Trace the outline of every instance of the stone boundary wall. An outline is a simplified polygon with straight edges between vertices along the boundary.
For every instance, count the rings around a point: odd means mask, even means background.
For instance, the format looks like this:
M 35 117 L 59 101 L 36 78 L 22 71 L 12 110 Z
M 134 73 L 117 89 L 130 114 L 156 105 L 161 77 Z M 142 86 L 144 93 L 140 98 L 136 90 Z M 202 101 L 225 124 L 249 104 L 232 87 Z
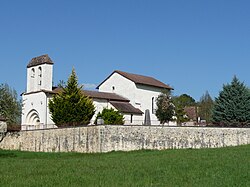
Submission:
M 43 130 L 23 131 L 12 133 L 7 133 L 6 135 L 0 143 L 0 149 L 45 152 L 81 152 L 85 153 L 119 151 L 127 151 L 145 149 L 151 149 L 160 150 L 164 149 L 201 148 L 212 148 L 232 146 L 236 146 L 246 144 L 250 144 L 250 128 L 222 128 L 200 127 L 175 127 L 153 126 L 125 126 L 108 125 L 104 126 L 97 126 L 51 129 Z
M 7 125 L 5 121 L 1 121 L 0 119 L 0 133 L 4 133 L 7 132 Z

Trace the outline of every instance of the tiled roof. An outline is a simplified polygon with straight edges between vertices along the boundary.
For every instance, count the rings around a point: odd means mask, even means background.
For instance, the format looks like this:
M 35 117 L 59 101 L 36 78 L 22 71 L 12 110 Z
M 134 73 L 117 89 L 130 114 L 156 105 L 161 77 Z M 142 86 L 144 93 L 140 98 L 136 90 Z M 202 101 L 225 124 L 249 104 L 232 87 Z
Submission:
M 174 89 L 172 88 L 168 85 L 167 85 L 164 83 L 152 77 L 146 76 L 135 74 L 125 72 L 117 70 L 115 70 L 112 74 L 103 81 L 97 88 L 98 88 L 108 79 L 115 73 L 117 73 L 128 79 L 132 81 L 136 84 L 139 84 L 151 86 L 161 88 L 170 89 Z
M 46 64 L 53 64 L 53 62 L 47 54 L 44 54 L 46 55 L 42 55 L 37 57 L 32 58 L 28 65 L 27 64 L 27 68 L 28 68 L 39 65 Z
M 83 90 L 82 92 L 86 95 L 91 98 L 101 99 L 105 99 L 111 101 L 118 101 L 129 102 L 129 100 L 128 99 L 114 93 L 101 92 L 97 91 Z M 63 90 L 60 88 L 55 88 L 53 91 L 53 93 L 58 93 Z
M 122 101 L 129 102 L 129 100 L 128 99 L 114 93 L 110 93 L 95 91 L 83 90 L 83 93 L 90 97 L 90 98 L 105 99 L 112 101 Z
M 143 113 L 140 109 L 136 108 L 133 106 L 128 102 L 124 102 L 110 101 L 110 102 L 119 112 L 133 114 L 143 114 Z

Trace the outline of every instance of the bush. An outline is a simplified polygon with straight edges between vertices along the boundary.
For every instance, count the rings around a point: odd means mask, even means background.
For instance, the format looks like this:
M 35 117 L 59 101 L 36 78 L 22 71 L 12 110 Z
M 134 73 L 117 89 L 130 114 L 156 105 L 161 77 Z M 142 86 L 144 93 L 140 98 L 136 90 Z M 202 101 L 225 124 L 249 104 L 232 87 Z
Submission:
M 104 124 L 105 124 L 109 125 L 108 124 L 112 125 L 114 124 L 119 125 L 123 125 L 124 123 L 124 117 L 119 111 L 115 111 L 114 109 L 111 108 L 111 109 L 104 108 L 100 114 L 100 111 L 97 115 L 95 122 L 95 124 L 97 124 L 97 120 L 98 118 L 102 118 L 104 120 Z

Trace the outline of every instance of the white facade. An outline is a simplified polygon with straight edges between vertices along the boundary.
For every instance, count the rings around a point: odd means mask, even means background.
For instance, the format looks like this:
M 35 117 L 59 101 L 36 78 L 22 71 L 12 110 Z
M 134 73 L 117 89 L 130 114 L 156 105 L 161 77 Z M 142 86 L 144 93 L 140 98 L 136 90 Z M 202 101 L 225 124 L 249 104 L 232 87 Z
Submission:
M 42 90 L 52 91 L 52 81 L 53 69 L 53 65 L 49 64 L 43 64 L 39 65 L 30 67 L 27 68 L 27 93 L 34 92 Z
M 31 93 L 23 94 L 23 99 L 22 118 L 22 130 L 40 129 L 47 128 L 51 128 L 55 127 L 53 122 L 49 113 L 48 104 L 50 98 L 49 94 L 44 92 L 45 91 L 38 91 L 40 92 L 35 92 Z
M 115 93 L 124 97 L 130 100 L 130 103 L 136 108 L 140 109 L 144 114 L 138 118 L 137 119 L 137 124 L 143 124 L 144 122 L 145 115 L 145 111 L 148 110 L 150 111 L 150 117 L 152 126 L 153 125 L 159 125 L 160 123 L 155 114 L 156 106 L 156 100 L 157 98 L 161 93 L 163 89 L 158 87 L 140 84 L 137 84 L 120 74 L 116 72 L 113 73 L 113 74 L 100 85 L 99 86 L 99 91 L 104 92 L 110 92 Z M 176 125 L 175 121 L 170 123 L 165 125 Z
M 53 63 L 47 55 L 44 55 L 39 57 L 33 58 L 27 67 L 27 91 L 22 96 L 23 101 L 22 116 L 22 130 L 50 128 L 54 128 L 56 127 L 52 121 L 48 106 L 49 101 L 55 93 L 52 87 Z M 115 71 L 104 81 L 99 85 L 98 89 L 99 89 L 98 93 L 109 93 L 122 98 L 121 102 L 125 104 L 129 102 L 131 107 L 137 111 L 142 111 L 140 112 L 122 112 L 125 120 L 125 125 L 144 125 L 145 111 L 149 110 L 151 122 L 152 125 L 159 125 L 160 123 L 155 115 L 156 103 L 156 99 L 164 88 L 151 85 L 143 84 L 139 84 Z M 118 111 L 118 109 L 112 105 L 112 98 L 92 97 L 96 112 L 91 121 L 92 125 L 96 118 L 97 114 L 105 108 L 113 108 Z M 171 123 L 166 125 L 175 125 L 175 123 L 169 122 Z M 116 101 L 117 97 L 113 99 Z

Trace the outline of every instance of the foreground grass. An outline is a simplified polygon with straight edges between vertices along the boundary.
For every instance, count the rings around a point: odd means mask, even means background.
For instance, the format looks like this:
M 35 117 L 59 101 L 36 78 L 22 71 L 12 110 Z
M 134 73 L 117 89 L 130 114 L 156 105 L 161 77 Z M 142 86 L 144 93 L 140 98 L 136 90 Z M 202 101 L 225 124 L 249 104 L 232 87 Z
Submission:
M 216 149 L 186 150 L 147 151 L 121 152 L 115 152 L 103 154 L 58 153 L 36 153 L 0 150 L 0 186 L 95 186 L 187 186 L 250 186 L 250 145 L 245 146 Z

